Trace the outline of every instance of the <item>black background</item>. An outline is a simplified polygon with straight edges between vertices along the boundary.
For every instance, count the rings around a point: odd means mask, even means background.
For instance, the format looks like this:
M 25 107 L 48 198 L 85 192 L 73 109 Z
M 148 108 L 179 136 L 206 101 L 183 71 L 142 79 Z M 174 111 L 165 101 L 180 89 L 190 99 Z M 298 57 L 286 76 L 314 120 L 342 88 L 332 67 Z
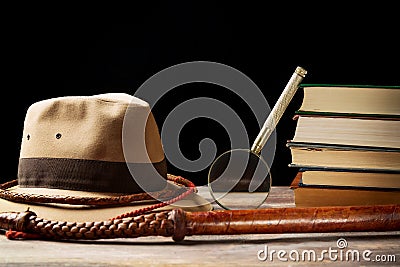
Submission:
M 297 65 L 309 70 L 305 82 L 314 83 L 400 85 L 400 60 L 397 37 L 399 24 L 395 8 L 388 6 L 360 6 L 353 8 L 326 3 L 322 6 L 305 6 L 289 4 L 278 9 L 270 7 L 267 3 L 242 2 L 238 4 L 227 2 L 152 2 L 145 6 L 120 7 L 116 9 L 99 12 L 94 5 L 82 11 L 81 7 L 19 6 L 3 11 L 10 16 L 3 24 L 2 37 L 2 63 L 3 67 L 1 116 L 2 120 L 2 169 L 1 181 L 16 179 L 21 135 L 25 113 L 30 104 L 47 98 L 71 95 L 88 95 L 111 92 L 122 92 L 133 94 L 140 85 L 157 72 L 176 64 L 192 61 L 211 61 L 225 64 L 239 70 L 255 82 L 262 91 L 271 106 L 275 103 Z M 160 129 L 167 114 L 178 104 L 190 98 L 202 96 L 216 98 L 230 105 L 246 122 L 249 133 L 249 140 L 254 140 L 258 130 L 247 108 L 236 98 L 223 88 L 208 84 L 191 84 L 176 88 L 155 106 L 153 112 Z M 293 113 L 301 105 L 302 92 L 298 91 L 277 126 L 277 147 L 272 169 L 274 185 L 288 185 L 294 177 L 296 170 L 287 167 L 291 160 L 290 152 L 284 143 L 294 135 L 295 123 L 292 119 Z M 199 156 L 198 147 L 199 141 L 206 137 L 216 140 L 220 154 L 228 148 L 227 135 L 220 126 L 208 120 L 197 119 L 191 122 L 181 132 L 182 152 L 191 160 Z M 206 183 L 206 170 L 194 173 L 184 172 L 169 164 L 169 173 L 184 175 L 199 185 Z

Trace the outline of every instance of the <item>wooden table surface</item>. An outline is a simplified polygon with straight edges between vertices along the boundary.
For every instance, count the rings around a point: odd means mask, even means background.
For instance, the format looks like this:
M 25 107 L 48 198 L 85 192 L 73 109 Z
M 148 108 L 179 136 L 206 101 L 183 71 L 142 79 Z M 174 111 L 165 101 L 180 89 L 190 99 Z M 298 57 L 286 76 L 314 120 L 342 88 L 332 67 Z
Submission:
M 340 233 L 270 234 L 237 235 L 231 236 L 188 236 L 181 242 L 174 242 L 170 237 L 146 237 L 123 239 L 87 241 L 66 241 L 8 240 L 4 235 L 0 235 L 0 266 L 296 266 L 323 265 L 327 264 L 339 266 L 398 266 L 400 262 L 400 231 L 385 232 Z M 273 187 L 265 203 L 259 208 L 272 207 L 293 207 L 294 199 L 293 192 L 287 187 Z M 211 198 L 205 187 L 200 187 L 200 194 L 207 198 Z

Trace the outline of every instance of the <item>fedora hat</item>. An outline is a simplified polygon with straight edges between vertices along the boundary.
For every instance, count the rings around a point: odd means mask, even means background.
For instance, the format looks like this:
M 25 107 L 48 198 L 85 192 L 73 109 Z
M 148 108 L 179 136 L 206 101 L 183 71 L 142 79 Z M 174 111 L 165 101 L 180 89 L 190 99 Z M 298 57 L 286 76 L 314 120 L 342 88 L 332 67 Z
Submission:
M 158 128 L 148 103 L 136 97 L 123 93 L 108 93 L 88 96 L 64 96 L 43 100 L 32 104 L 27 110 L 23 128 L 17 178 L 0 185 L 0 213 L 13 211 L 18 212 L 29 210 L 33 211 L 40 217 L 50 220 L 79 221 L 101 221 L 129 213 L 134 214 L 151 210 L 164 210 L 178 207 L 190 211 L 203 211 L 212 209 L 212 205 L 196 192 L 195 187 L 189 180 L 177 175 L 168 173 L 166 160 Z

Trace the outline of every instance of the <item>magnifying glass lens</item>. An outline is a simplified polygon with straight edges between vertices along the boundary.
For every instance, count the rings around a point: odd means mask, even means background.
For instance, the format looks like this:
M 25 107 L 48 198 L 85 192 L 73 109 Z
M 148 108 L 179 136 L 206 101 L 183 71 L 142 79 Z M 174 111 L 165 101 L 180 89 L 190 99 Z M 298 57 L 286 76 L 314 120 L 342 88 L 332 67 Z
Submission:
M 208 181 L 208 186 L 211 194 L 215 201 L 222 207 L 226 209 L 254 209 L 263 204 L 268 196 L 271 186 L 271 180 L 270 169 L 267 163 L 258 155 L 247 149 L 236 149 L 225 152 L 216 159 L 209 170 Z
M 275 127 L 299 86 L 307 71 L 301 67 L 297 67 L 274 107 L 264 123 L 252 146 L 252 150 L 244 149 L 237 149 L 226 152 L 216 159 L 209 170 L 208 185 L 210 192 L 215 201 L 222 207 L 226 209 L 253 209 L 257 208 L 263 204 L 269 193 L 271 185 L 270 169 L 268 165 L 259 155 L 261 150 L 267 142 L 269 137 L 275 128 Z

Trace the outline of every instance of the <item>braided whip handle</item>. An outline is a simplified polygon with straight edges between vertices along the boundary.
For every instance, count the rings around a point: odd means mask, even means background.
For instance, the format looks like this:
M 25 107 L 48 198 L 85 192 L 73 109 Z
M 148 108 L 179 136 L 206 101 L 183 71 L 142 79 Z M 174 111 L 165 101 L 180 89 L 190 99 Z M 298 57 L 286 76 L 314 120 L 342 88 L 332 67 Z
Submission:
M 8 230 L 9 238 L 12 239 L 11 233 L 19 232 L 25 233 L 32 237 L 32 233 L 38 239 L 96 239 L 119 238 L 132 238 L 144 236 L 170 236 L 176 241 L 181 241 L 185 236 L 185 211 L 178 209 L 170 211 L 163 211 L 154 213 L 144 214 L 133 217 L 97 222 L 89 222 L 83 223 L 47 220 L 37 217 L 35 213 L 30 211 L 22 212 L 8 212 L 0 213 L 0 229 Z M 17 237 L 24 237 L 28 235 L 17 235 Z

